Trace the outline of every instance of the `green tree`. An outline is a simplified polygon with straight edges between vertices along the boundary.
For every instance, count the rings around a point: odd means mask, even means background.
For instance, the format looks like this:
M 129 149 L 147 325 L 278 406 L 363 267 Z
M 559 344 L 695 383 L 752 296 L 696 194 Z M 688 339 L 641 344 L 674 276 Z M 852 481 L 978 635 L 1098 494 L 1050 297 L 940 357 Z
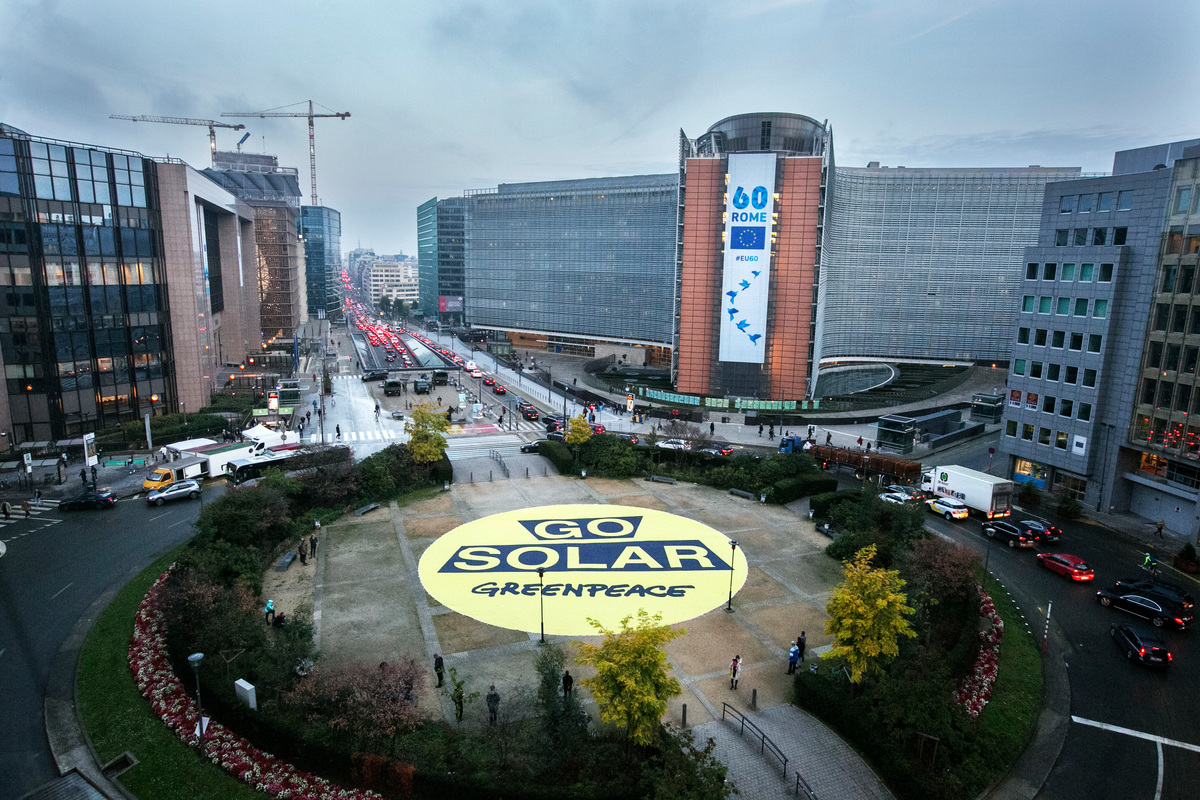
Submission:
M 630 627 L 632 614 L 621 620 L 619 631 L 609 631 L 599 621 L 589 618 L 587 622 L 605 638 L 599 646 L 579 641 L 577 663 L 594 666 L 598 674 L 579 682 L 593 693 L 602 721 L 624 725 L 628 742 L 640 745 L 650 745 L 657 741 L 659 721 L 666 710 L 668 698 L 682 694 L 679 681 L 669 674 L 672 668 L 667 662 L 664 648 L 667 643 L 686 632 L 661 624 L 661 613 L 652 616 L 644 609 L 638 609 L 636 626 Z
M 538 647 L 534 665 L 538 678 L 536 699 L 538 723 L 537 745 L 532 753 L 539 762 L 539 771 L 551 775 L 559 773 L 561 764 L 576 760 L 587 746 L 590 718 L 574 693 L 564 696 L 561 681 L 567 659 L 562 648 L 548 643 Z
M 410 304 L 403 300 L 396 300 L 393 304 L 393 313 L 398 316 L 404 319 L 408 319 L 410 315 Z
M 907 605 L 907 597 L 901 590 L 906 584 L 897 571 L 871 567 L 876 554 L 875 545 L 869 545 L 858 552 L 844 567 L 845 580 L 831 592 L 826 611 L 830 618 L 825 625 L 825 632 L 835 637 L 835 645 L 823 657 L 844 659 L 849 669 L 851 682 L 858 685 L 866 674 L 882 674 L 884 664 L 899 655 L 899 636 L 916 637 L 905 618 L 915 610 Z
M 593 435 L 591 428 L 589 424 L 582 413 L 577 417 L 572 417 L 569 421 L 569 428 L 565 441 L 575 449 L 587 442 Z
M 393 307 L 392 298 L 384 293 L 381 297 L 378 303 L 378 308 L 380 312 L 385 315 L 391 314 Z
M 736 792 L 734 786 L 726 781 L 727 767 L 713 755 L 715 741 L 709 737 L 703 749 L 696 747 L 691 731 L 680 731 L 660 728 L 661 736 L 657 753 L 645 767 L 642 776 L 642 796 L 650 800 L 724 800 Z
M 431 403 L 425 402 L 419 404 L 412 409 L 411 418 L 406 425 L 410 437 L 408 448 L 415 463 L 428 464 L 440 461 L 444 456 L 447 441 L 442 434 L 449 428 L 449 422 L 445 413 L 435 411 Z

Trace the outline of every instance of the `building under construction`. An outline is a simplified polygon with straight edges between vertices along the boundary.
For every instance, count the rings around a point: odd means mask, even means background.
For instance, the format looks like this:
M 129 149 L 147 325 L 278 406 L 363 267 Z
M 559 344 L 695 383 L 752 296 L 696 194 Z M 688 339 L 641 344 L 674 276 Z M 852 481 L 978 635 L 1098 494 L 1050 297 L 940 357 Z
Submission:
M 264 341 L 274 338 L 291 338 L 307 315 L 304 252 L 299 241 L 299 219 L 302 194 L 298 184 L 297 169 L 279 167 L 277 158 L 272 155 L 217 151 L 214 155 L 214 168 L 202 171 L 207 176 L 254 208 L 261 322 Z

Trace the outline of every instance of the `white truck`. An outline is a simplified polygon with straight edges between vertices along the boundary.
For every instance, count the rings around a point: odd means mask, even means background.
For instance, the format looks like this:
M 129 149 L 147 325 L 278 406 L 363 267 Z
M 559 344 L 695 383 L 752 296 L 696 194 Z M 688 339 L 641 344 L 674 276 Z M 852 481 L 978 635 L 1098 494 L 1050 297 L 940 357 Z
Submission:
M 1008 517 L 1012 511 L 1014 485 L 1012 481 L 960 466 L 939 466 L 922 475 L 921 489 L 930 495 L 954 498 L 989 519 Z

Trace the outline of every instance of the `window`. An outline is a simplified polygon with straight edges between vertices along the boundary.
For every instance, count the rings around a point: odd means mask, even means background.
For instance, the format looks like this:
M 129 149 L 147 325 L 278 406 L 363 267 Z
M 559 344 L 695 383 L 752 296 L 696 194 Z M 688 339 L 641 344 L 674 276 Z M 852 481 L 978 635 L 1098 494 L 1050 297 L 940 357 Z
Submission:
M 1062 196 L 1060 200 L 1060 213 L 1072 213 L 1075 206 L 1075 195 L 1068 195 L 1066 196 Z
M 1071 418 L 1074 413 L 1074 401 L 1067 399 L 1063 399 L 1060 403 L 1058 412 L 1060 416 Z
M 1113 192 L 1104 192 L 1099 194 L 1097 209 L 1098 212 L 1106 212 L 1111 211 L 1112 208 Z
M 1055 235 L 1055 246 L 1062 247 L 1067 246 L 1069 242 L 1069 229 L 1057 229 Z
M 1085 369 L 1084 371 L 1082 385 L 1087 388 L 1095 388 L 1096 384 L 1097 372 L 1095 369 Z
M 1095 196 L 1091 194 L 1079 195 L 1077 209 L 1078 213 L 1090 213 L 1094 207 Z
M 1182 252 L 1183 226 L 1172 226 L 1166 235 L 1166 254 L 1178 254 Z
M 1200 334 L 1200 306 L 1197 306 L 1194 310 L 1191 324 L 1190 333 L 1193 334 Z
M 1080 276 L 1079 278 L 1080 282 L 1090 282 L 1093 280 L 1094 272 L 1094 265 L 1085 263 L 1080 266 Z
M 1155 379 L 1148 378 L 1143 380 L 1141 403 L 1145 405 L 1153 405 L 1157 394 L 1158 381 Z
M 1185 374 L 1195 374 L 1197 366 L 1198 359 L 1200 359 L 1200 347 L 1194 346 L 1187 346 L 1184 348 L 1183 361 L 1179 371 Z
M 1065 331 L 1057 330 L 1052 332 L 1051 346 L 1052 348 L 1063 349 L 1065 342 Z
M 1057 299 L 1056 314 L 1059 315 L 1066 316 L 1070 314 L 1071 298 L 1063 297 Z
M 1013 365 L 1013 374 L 1022 376 L 1025 375 L 1026 367 L 1026 359 L 1015 359 Z
M 1052 431 L 1047 428 L 1039 428 L 1038 433 L 1038 443 L 1042 445 L 1050 445 Z
M 1170 313 L 1170 304 L 1158 303 L 1156 308 L 1153 326 L 1153 331 L 1164 332 L 1167 330 Z
M 1177 270 L 1177 265 L 1173 264 L 1163 264 L 1162 280 L 1160 290 L 1161 293 L 1174 293 L 1174 289 Z
M 1112 244 L 1115 246 L 1121 246 L 1126 244 L 1128 228 L 1126 227 L 1115 227 L 1113 230 L 1113 235 Z
M 1018 344 L 1028 344 L 1030 340 L 1030 329 L 1026 327 L 1020 327 L 1018 330 Z
M 1043 280 L 1050 281 L 1055 280 L 1056 274 L 1056 263 L 1046 263 L 1043 267 Z
M 1088 353 L 1100 353 L 1102 349 L 1103 337 L 1101 334 L 1090 334 L 1088 340 Z M 1178 348 L 1177 344 L 1171 346 Z
M 1038 311 L 1042 314 L 1051 314 L 1053 298 L 1048 296 L 1043 296 L 1039 298 L 1039 306 Z
M 1184 241 L 1183 250 L 1183 255 L 1194 255 L 1200 252 L 1200 231 L 1197 231 L 1197 226 L 1190 226 Z
M 1162 341 L 1150 341 L 1147 355 L 1147 366 L 1151 368 L 1157 369 L 1161 368 L 1163 351 L 1164 346 Z
M 1072 332 L 1070 336 L 1070 342 L 1069 349 L 1073 351 L 1081 351 L 1083 346 L 1083 334 L 1079 332 Z
M 1021 311 L 1032 313 L 1035 309 L 1035 296 L 1023 296 Z
M 1046 380 L 1056 382 L 1059 380 L 1060 374 L 1060 365 L 1056 363 L 1047 363 L 1047 369 Z
M 1165 351 L 1165 356 L 1162 368 L 1165 371 L 1176 371 L 1181 353 L 1181 346 L 1178 344 L 1167 344 Z
M 1045 347 L 1046 345 L 1048 330 L 1046 329 L 1036 329 L 1034 341 L 1035 346 Z
M 1087 234 L 1088 230 L 1085 228 L 1079 228 L 1073 230 L 1073 244 L 1076 246 L 1087 246 Z
M 1074 316 L 1079 317 L 1083 317 L 1087 316 L 1089 308 L 1089 300 L 1085 298 L 1077 298 L 1075 301 L 1074 312 Z
M 1022 439 L 1028 441 L 1032 441 L 1034 437 L 1034 426 L 1028 422 L 1022 425 Z
M 1068 446 L 1068 432 L 1064 431 L 1057 431 L 1055 438 L 1055 446 L 1057 449 L 1066 450 Z
M 1017 427 L 1018 423 L 1014 420 L 1009 420 L 1006 422 L 1005 433 L 1006 436 L 1015 438 L 1017 434 Z
M 1107 315 L 1108 299 L 1096 299 L 1093 304 L 1093 317 L 1098 318 L 1105 318 Z
M 1171 404 L 1173 392 L 1173 385 L 1167 381 L 1160 381 L 1157 402 L 1157 406 L 1165 409 L 1169 409 Z
M 1192 388 L 1190 385 L 1182 384 L 1178 384 L 1176 388 L 1176 397 L 1174 407 L 1174 411 L 1179 411 L 1186 414 L 1190 407 L 1191 392 Z
M 1192 190 L 1192 187 L 1181 187 L 1177 190 L 1175 214 L 1186 214 L 1190 210 Z
M 1191 294 L 1195 277 L 1196 265 L 1192 264 L 1184 264 L 1180 266 L 1177 282 L 1176 292 L 1180 294 Z
M 1056 398 L 1048 395 L 1043 395 L 1042 412 L 1053 414 L 1056 406 Z
M 1118 192 L 1117 205 L 1117 211 L 1126 211 L 1132 209 L 1133 201 L 1133 192 L 1129 190 Z
M 1064 375 L 1064 383 L 1070 385 L 1075 385 L 1078 380 L 1078 367 L 1069 365 L 1065 368 Z
M 1189 307 L 1181 304 L 1175 304 L 1173 308 L 1171 331 L 1174 333 L 1183 333 L 1186 329 Z
M 1064 282 L 1069 282 L 1074 280 L 1075 274 L 1075 265 L 1072 263 L 1064 263 L 1062 266 L 1060 280 Z
M 1093 228 L 1092 245 L 1095 246 L 1102 246 L 1106 245 L 1107 235 L 1107 228 Z
M 1041 379 L 1043 370 L 1043 362 L 1037 361 L 1033 361 L 1030 365 L 1030 377 L 1034 379 Z
M 1089 403 L 1080 403 L 1078 410 L 1077 419 L 1084 421 L 1091 421 L 1092 405 Z
M 1038 263 L 1028 263 L 1027 265 L 1026 280 L 1036 280 L 1038 273 Z
M 1100 266 L 1099 282 L 1104 283 L 1112 282 L 1113 270 L 1114 265 L 1111 263 L 1102 263 Z

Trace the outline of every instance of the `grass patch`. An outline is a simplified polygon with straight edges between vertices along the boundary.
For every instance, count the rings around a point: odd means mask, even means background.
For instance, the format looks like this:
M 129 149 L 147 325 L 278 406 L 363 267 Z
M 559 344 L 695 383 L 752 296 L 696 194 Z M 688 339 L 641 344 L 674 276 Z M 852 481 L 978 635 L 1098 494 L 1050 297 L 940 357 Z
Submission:
M 80 715 L 103 764 L 128 749 L 141 762 L 121 776 L 121 783 L 140 800 L 187 800 L 202 797 L 260 800 L 264 795 L 251 789 L 219 768 L 200 760 L 196 750 L 185 745 L 155 715 L 133 681 L 128 662 L 128 647 L 137 608 L 148 589 L 186 545 L 180 545 L 148 567 L 121 590 L 96 621 L 81 652 L 76 679 Z
M 1004 622 L 1005 628 L 1001 642 L 999 670 L 991 699 L 978 718 L 982 735 L 992 739 L 996 748 L 993 752 L 1019 754 L 1033 732 L 1041 706 L 1043 686 L 1042 658 L 1035 638 L 1026 632 L 1018 607 L 996 579 L 987 574 L 986 588 Z

